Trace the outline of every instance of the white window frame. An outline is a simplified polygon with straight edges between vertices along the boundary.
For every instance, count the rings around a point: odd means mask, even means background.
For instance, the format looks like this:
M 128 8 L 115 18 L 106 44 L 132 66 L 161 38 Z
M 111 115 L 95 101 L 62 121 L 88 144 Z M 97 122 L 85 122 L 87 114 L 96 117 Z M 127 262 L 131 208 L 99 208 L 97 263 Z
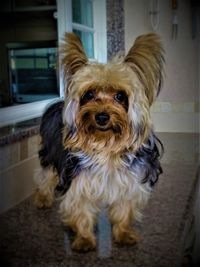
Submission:
M 103 63 L 107 63 L 107 37 L 106 32 L 107 34 L 106 25 L 106 0 L 90 0 L 94 2 L 93 3 L 93 19 L 94 27 L 93 25 L 94 31 L 94 59 L 91 59 Z M 91 31 L 90 27 L 85 26 L 75 23 L 73 23 L 72 18 L 72 0 L 57 0 L 57 6 L 58 28 L 58 39 L 59 43 L 61 43 L 65 32 L 72 32 L 73 28 L 87 31 L 87 30 Z M 59 76 L 60 86 L 60 96 L 63 97 L 64 95 L 64 87 L 62 74 L 60 71 L 60 78 Z
M 13 106 L 8 107 L 0 108 L 0 128 L 8 125 L 13 124 L 26 120 L 38 117 L 40 117 L 48 104 L 54 100 L 64 97 L 64 87 L 63 80 L 61 72 L 59 72 L 60 97 L 53 99 L 51 99 Z M 106 0 L 93 0 L 94 38 L 94 54 L 95 60 L 102 63 L 106 63 L 107 59 L 107 49 L 106 26 Z M 72 23 L 72 0 L 57 0 L 57 15 L 58 37 L 59 44 L 62 40 L 65 32 L 72 32 L 73 25 L 78 26 L 74 23 Z

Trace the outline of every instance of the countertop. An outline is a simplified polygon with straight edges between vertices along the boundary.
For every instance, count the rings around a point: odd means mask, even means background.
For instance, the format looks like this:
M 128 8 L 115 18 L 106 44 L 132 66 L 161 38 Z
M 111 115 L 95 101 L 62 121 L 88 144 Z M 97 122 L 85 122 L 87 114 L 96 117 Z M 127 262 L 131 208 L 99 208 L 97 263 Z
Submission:
M 24 121 L 18 123 L 3 127 L 0 128 L 0 147 L 3 146 L 8 145 L 21 140 L 24 138 L 26 138 L 39 133 L 39 127 L 41 119 L 42 118 L 36 118 L 32 119 Z

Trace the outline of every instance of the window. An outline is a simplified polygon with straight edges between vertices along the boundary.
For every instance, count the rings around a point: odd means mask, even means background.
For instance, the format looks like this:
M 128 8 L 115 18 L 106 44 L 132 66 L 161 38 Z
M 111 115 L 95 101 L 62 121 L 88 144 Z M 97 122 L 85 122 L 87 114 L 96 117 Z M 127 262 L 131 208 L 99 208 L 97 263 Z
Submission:
M 65 31 L 69 32 L 73 31 L 80 36 L 87 54 L 90 60 L 97 60 L 104 63 L 107 61 L 106 32 L 106 0 L 56 0 L 49 0 L 49 7 L 45 0 L 40 1 L 41 6 L 38 6 L 38 1 L 34 0 L 30 3 L 36 3 L 35 7 L 33 4 L 26 7 L 18 7 L 14 6 L 18 13 L 19 21 L 23 14 L 27 19 L 27 23 L 22 23 L 26 28 L 23 34 L 27 33 L 27 39 L 30 38 L 30 31 L 27 24 L 32 13 L 35 20 L 33 24 L 34 28 L 37 19 L 42 26 L 38 29 L 38 43 L 44 39 L 42 19 L 47 17 L 52 19 L 48 23 L 44 22 L 44 26 L 49 25 L 53 26 L 53 32 L 48 33 L 48 41 L 54 40 L 60 42 L 63 37 Z M 27 73 L 32 69 L 34 73 L 30 80 L 46 80 L 50 76 L 48 89 L 45 93 L 39 90 L 35 100 L 36 102 L 28 104 L 21 104 L 16 106 L 3 108 L 0 109 L 0 126 L 6 125 L 41 115 L 47 103 L 51 102 L 51 97 L 64 97 L 64 87 L 61 74 L 57 67 L 57 85 L 55 79 L 55 71 L 54 67 L 56 54 L 55 47 L 51 47 L 47 46 L 44 50 L 37 48 L 28 51 L 24 46 L 18 51 L 14 49 L 9 51 L 11 57 L 10 60 L 11 72 L 10 76 L 12 83 L 12 87 L 13 97 L 20 99 L 24 92 L 27 92 L 26 79 L 21 79 L 20 77 L 22 70 Z M 29 83 L 30 94 L 33 100 L 33 83 Z M 55 32 L 54 22 L 57 22 L 57 29 Z M 0 76 L 0 90 L 3 84 Z M 22 3 L 17 0 L 13 0 L 13 2 Z M 56 32 L 57 37 L 56 40 L 54 38 Z M 41 20 L 38 20 L 39 16 Z
M 73 32 L 77 34 L 81 39 L 86 52 L 88 57 L 92 59 L 94 58 L 94 33 L 93 12 L 93 1 L 91 0 L 76 0 L 72 1 L 72 24 Z

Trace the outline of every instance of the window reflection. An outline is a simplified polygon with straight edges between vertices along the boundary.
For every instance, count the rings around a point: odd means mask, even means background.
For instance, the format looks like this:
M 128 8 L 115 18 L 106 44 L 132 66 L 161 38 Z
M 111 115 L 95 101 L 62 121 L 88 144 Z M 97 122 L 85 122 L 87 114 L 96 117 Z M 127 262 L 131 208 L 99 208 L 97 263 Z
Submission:
M 12 48 L 9 50 L 10 70 L 10 89 L 13 103 L 24 103 L 42 100 L 58 97 L 59 92 L 57 84 L 57 75 L 56 71 L 57 63 L 57 48 L 52 46 L 48 47 L 37 48 L 37 44 L 35 44 L 34 48 Z M 46 43 L 46 46 L 52 44 L 50 43 Z

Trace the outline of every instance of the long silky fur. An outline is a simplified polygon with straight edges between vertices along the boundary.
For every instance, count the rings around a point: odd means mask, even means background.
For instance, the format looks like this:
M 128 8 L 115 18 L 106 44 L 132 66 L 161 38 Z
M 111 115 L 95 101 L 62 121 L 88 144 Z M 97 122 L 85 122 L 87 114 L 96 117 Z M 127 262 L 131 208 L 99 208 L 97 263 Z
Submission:
M 65 193 L 69 188 L 73 179 L 82 172 L 89 171 L 94 174 L 88 176 L 102 176 L 100 183 L 97 187 L 96 190 L 97 197 L 102 194 L 110 180 L 109 176 L 110 174 L 109 167 L 111 170 L 113 166 L 109 165 L 107 170 L 103 167 L 108 160 L 106 157 L 101 157 L 101 153 L 97 153 L 93 157 L 86 154 L 81 150 L 75 152 L 65 149 L 62 142 L 63 138 L 63 132 L 64 126 L 62 120 L 62 113 L 64 109 L 64 101 L 59 101 L 61 102 L 54 103 L 47 109 L 42 118 L 40 129 L 40 134 L 42 138 L 41 147 L 39 154 L 41 166 L 45 168 L 53 167 L 57 172 L 60 178 L 59 189 Z M 121 170 L 120 175 L 113 173 L 116 182 L 116 177 L 118 177 L 118 184 L 127 183 L 128 188 L 130 184 L 130 180 L 125 181 L 125 174 L 127 170 L 131 172 L 134 178 L 139 184 L 146 183 L 151 187 L 156 183 L 158 176 L 162 173 L 162 169 L 160 165 L 159 159 L 163 149 L 162 144 L 152 131 L 146 143 L 141 145 L 137 152 L 135 153 L 126 152 L 114 160 L 118 167 Z M 115 198 L 113 194 L 110 198 Z M 116 190 L 116 196 L 119 194 Z M 89 182 L 96 181 L 94 180 Z
M 129 64 L 133 70 L 138 76 L 145 89 L 147 95 L 149 99 L 151 105 L 155 98 L 159 93 L 162 86 L 163 80 L 163 74 L 164 54 L 164 50 L 158 35 L 154 33 L 144 35 L 140 36 L 135 40 L 134 44 L 129 51 L 125 58 L 125 62 Z
M 71 156 L 68 150 L 64 148 L 62 140 L 63 133 L 63 127 L 64 127 L 62 119 L 62 113 L 64 105 L 64 101 L 60 101 L 50 105 L 47 109 L 43 115 L 41 122 L 40 129 L 41 143 L 41 147 L 39 151 L 40 164 L 44 169 L 48 169 L 51 167 L 56 171 L 59 177 L 60 181 L 57 187 L 58 191 L 66 191 L 70 186 L 73 177 L 75 177 L 79 172 L 79 162 L 77 158 Z
M 65 100 L 55 103 L 48 107 L 42 118 L 40 133 L 42 139 L 39 154 L 41 165 L 44 169 L 53 169 L 59 178 L 57 189 L 63 193 L 62 201 L 60 205 L 60 212 L 63 222 L 72 228 L 77 233 L 71 248 L 78 250 L 95 249 L 96 243 L 93 229 L 96 222 L 96 216 L 103 204 L 107 206 L 110 220 L 113 225 L 113 237 L 117 242 L 134 243 L 136 239 L 136 235 L 130 227 L 133 219 L 141 220 L 141 210 L 146 203 L 153 187 L 162 171 L 160 160 L 163 148 L 162 144 L 153 131 L 150 113 L 150 106 L 159 92 L 163 77 L 164 52 L 159 36 L 153 33 L 138 37 L 125 58 L 120 58 L 107 64 L 89 63 L 80 40 L 77 36 L 71 33 L 65 35 L 60 51 L 61 62 L 65 80 L 66 92 Z M 109 120 L 106 125 L 107 128 L 101 128 L 94 117 L 101 112 L 106 112 L 109 116 Z M 121 90 L 127 100 L 126 104 L 119 101 L 116 97 Z M 92 99 L 83 100 L 89 89 L 93 91 Z M 45 189 L 40 194 L 38 199 L 45 194 Z

